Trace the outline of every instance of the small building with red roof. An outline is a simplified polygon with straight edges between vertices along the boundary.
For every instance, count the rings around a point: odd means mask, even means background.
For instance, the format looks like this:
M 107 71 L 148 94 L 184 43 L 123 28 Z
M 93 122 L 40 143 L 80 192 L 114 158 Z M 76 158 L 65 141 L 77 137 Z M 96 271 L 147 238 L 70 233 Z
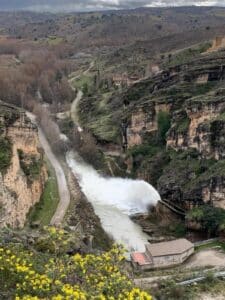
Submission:
M 146 244 L 146 251 L 142 253 L 143 252 L 135 252 L 131 253 L 131 260 L 134 267 L 141 270 L 170 267 L 175 265 L 182 264 L 190 255 L 194 253 L 194 244 L 186 239 L 179 239 L 171 241 L 152 244 Z

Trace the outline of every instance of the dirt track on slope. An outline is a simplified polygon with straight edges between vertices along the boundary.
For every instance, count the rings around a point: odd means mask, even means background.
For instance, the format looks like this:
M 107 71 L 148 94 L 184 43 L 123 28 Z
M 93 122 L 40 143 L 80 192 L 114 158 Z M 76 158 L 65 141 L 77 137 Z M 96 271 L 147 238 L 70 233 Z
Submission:
M 59 194 L 60 200 L 57 208 L 55 213 L 52 218 L 50 223 L 51 225 L 60 226 L 62 223 L 70 203 L 70 193 L 68 188 L 65 174 L 61 165 L 59 161 L 56 157 L 52 151 L 51 147 L 44 133 L 40 127 L 38 127 L 39 140 L 40 140 L 41 145 L 44 150 L 46 156 L 50 162 L 55 171 L 56 176 L 57 180 Z M 27 112 L 27 116 L 32 120 L 32 122 L 36 123 L 35 119 L 37 118 L 32 114 Z

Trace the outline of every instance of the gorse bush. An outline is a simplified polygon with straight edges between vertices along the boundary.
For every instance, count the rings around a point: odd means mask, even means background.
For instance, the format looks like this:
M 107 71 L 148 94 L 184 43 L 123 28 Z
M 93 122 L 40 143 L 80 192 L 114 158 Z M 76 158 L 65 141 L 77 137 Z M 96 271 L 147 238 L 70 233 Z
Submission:
M 17 247 L 16 245 L 4 246 L 0 248 L 0 298 L 21 300 L 30 299 L 40 300 L 41 299 L 64 300 L 62 299 L 75 300 L 144 300 L 152 300 L 151 296 L 145 292 L 133 287 L 131 282 L 122 270 L 124 258 L 122 247 L 114 246 L 111 250 L 100 255 L 89 254 L 84 256 L 77 254 L 70 256 L 66 254 L 62 249 L 66 250 L 68 242 L 68 234 L 64 231 L 52 227 L 48 228 L 50 251 L 40 254 L 37 250 L 33 251 L 29 251 L 22 247 Z

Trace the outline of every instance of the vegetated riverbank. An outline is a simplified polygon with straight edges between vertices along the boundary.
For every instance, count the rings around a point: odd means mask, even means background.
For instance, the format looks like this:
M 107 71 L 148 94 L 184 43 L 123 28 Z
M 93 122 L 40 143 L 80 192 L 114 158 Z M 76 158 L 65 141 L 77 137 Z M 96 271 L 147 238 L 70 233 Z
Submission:
M 59 197 L 59 202 L 57 206 L 56 210 L 50 222 L 51 225 L 60 226 L 62 223 L 67 210 L 70 203 L 70 193 L 67 184 L 66 178 L 63 170 L 59 160 L 53 152 L 52 147 L 50 144 L 49 139 L 48 141 L 49 136 L 46 137 L 45 133 L 41 127 L 41 125 L 38 125 L 38 134 L 40 143 L 43 148 L 44 151 L 46 156 L 54 169 L 56 175 L 58 187 Z M 37 119 L 36 121 L 36 116 L 28 112 L 27 111 L 27 116 L 31 119 L 34 124 L 38 124 Z M 60 139 L 60 132 L 58 138 Z
M 57 206 L 55 205 L 55 201 L 49 202 L 52 200 L 56 200 L 47 186 L 41 202 L 33 209 L 30 216 L 34 223 L 35 227 L 42 227 L 49 224 L 56 225 L 61 227 L 69 225 L 74 232 L 80 236 L 83 245 L 85 244 L 89 246 L 89 241 L 93 241 L 93 247 L 103 250 L 108 250 L 112 244 L 111 240 L 104 231 L 101 226 L 100 220 L 97 218 L 91 205 L 82 193 L 76 179 L 72 174 L 66 162 L 65 157 L 66 150 L 69 147 L 67 139 L 63 139 L 58 129 L 54 132 L 56 141 L 60 142 L 65 145 L 60 148 L 60 153 L 58 147 L 55 148 L 52 144 L 52 136 L 49 136 L 49 130 L 41 129 L 41 123 L 40 121 L 39 129 L 39 133 L 41 145 L 43 145 L 45 153 L 51 164 L 52 169 L 54 168 L 57 179 L 56 186 L 61 191 L 60 196 L 60 200 Z M 53 120 L 49 119 L 50 124 L 53 128 L 57 128 L 56 124 Z M 36 122 L 34 115 L 27 113 L 35 123 Z M 44 212 L 44 208 L 49 210 Z M 63 181 L 61 179 L 63 175 Z
M 57 208 L 59 201 L 58 185 L 57 182 L 56 175 L 53 168 L 48 160 L 46 158 L 46 163 L 48 170 L 48 179 L 46 183 L 45 188 L 40 200 L 31 210 L 28 215 L 27 223 L 32 227 L 45 226 L 49 225 L 54 214 Z

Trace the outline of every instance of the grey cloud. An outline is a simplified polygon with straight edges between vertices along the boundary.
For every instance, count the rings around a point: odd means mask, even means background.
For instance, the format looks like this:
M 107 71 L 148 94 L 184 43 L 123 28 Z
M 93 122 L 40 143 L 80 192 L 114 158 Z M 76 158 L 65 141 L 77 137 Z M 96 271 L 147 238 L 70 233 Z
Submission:
M 129 0 L 0 0 L 0 10 L 24 10 L 47 11 L 85 11 L 96 10 L 119 9 L 125 9 L 138 7 L 145 6 L 158 6 L 156 7 L 165 6 L 175 6 L 190 5 L 213 6 L 225 6 L 224 0 L 198 0 L 200 1 L 192 0 Z

